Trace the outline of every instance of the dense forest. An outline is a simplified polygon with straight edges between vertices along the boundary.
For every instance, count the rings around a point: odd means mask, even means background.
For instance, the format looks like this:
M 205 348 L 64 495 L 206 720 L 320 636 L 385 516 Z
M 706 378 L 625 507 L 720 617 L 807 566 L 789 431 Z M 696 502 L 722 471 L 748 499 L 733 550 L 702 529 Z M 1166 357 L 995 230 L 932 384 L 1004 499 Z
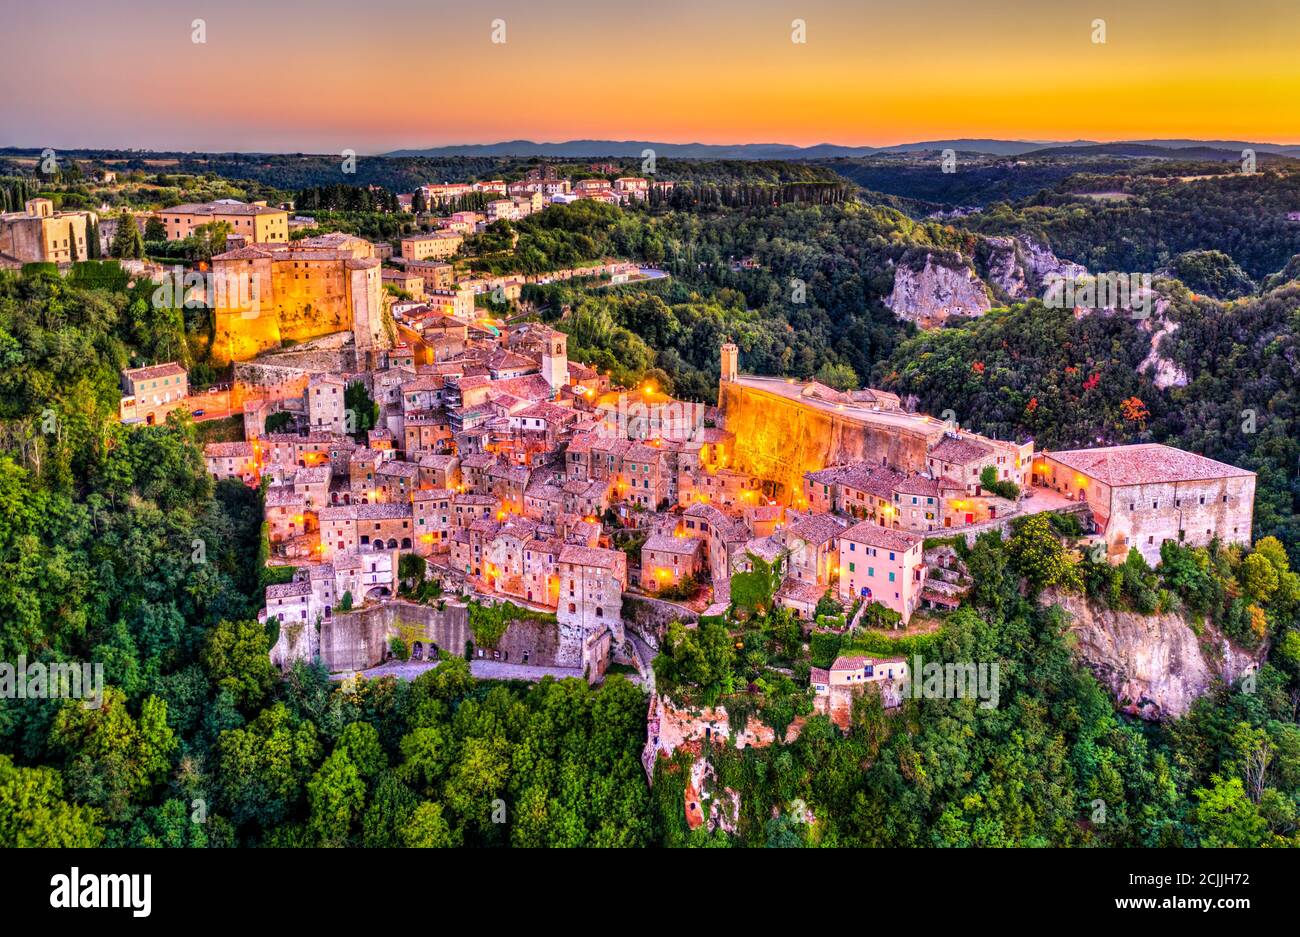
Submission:
M 108 684 L 102 705 L 0 697 L 0 844 L 403 846 L 608 845 L 1295 845 L 1300 807 L 1300 598 L 1293 569 L 1300 568 L 1300 223 L 1300 173 L 1284 164 L 1247 177 L 1214 165 L 1060 158 L 1020 171 L 1000 161 L 946 190 L 917 175 L 937 168 L 877 166 L 856 175 L 837 164 L 658 161 L 674 194 L 626 209 L 586 201 L 492 228 L 467 243 L 467 265 L 494 272 L 539 272 L 612 256 L 658 266 L 672 276 L 643 284 L 561 283 L 527 288 L 523 308 L 569 333 L 570 353 L 630 384 L 649 375 L 683 398 L 714 400 L 721 341 L 737 341 L 744 370 L 819 379 L 835 386 L 884 385 L 925 411 L 955 410 L 962 425 L 1051 447 L 1159 440 L 1258 472 L 1254 550 L 1171 550 L 1156 571 L 1133 559 L 1114 569 L 1068 559 L 1057 535 L 1025 528 L 1006 541 L 984 536 L 963 556 L 977 583 L 970 601 L 928 637 L 845 641 L 810 637 L 770 606 L 762 576 L 735 583 L 733 620 L 668 630 L 654 669 L 662 687 L 786 729 L 800 720 L 798 740 L 761 749 L 709 748 L 719 784 L 740 794 L 735 833 L 689 831 L 683 812 L 688 756 L 661 761 L 649 787 L 640 764 L 647 696 L 617 674 L 595 690 L 573 680 L 528 685 L 476 681 L 456 658 L 412 681 L 334 681 L 318 668 L 298 666 L 282 678 L 266 656 L 273 635 L 255 621 L 265 583 L 260 494 L 235 483 L 213 484 L 203 470 L 201 428 L 175 415 L 162 426 L 127 428 L 115 421 L 121 368 L 172 359 L 204 374 L 202 323 L 149 300 L 153 287 L 98 263 L 0 273 L 0 622 L 0 660 L 102 663 Z M 885 308 L 897 265 L 927 254 L 972 259 L 992 235 L 1030 235 L 1091 270 L 1156 271 L 1167 332 L 1158 350 L 1187 380 L 1161 389 L 1138 367 L 1151 349 L 1151 323 L 1024 302 L 923 333 Z M 334 158 L 119 154 L 122 172 L 141 171 L 109 200 L 118 207 L 210 198 L 303 198 L 325 229 L 393 236 L 391 194 L 434 179 L 519 177 L 535 160 L 364 160 L 342 188 Z M 1218 687 L 1183 718 L 1150 725 L 1118 713 L 1106 691 L 1075 659 L 1062 613 L 1042 598 L 1053 589 L 1076 589 L 1113 608 L 1179 611 L 1269 655 L 1253 687 Z M 890 650 L 933 659 L 1004 661 L 1001 706 L 958 700 L 909 700 L 894 714 L 865 696 L 845 733 L 810 712 L 806 670 L 846 653 Z M 67 207 L 98 205 L 102 195 L 74 173 L 38 181 L 13 164 L 0 186 L 8 206 L 41 191 Z M 960 219 L 925 218 L 935 205 L 980 206 Z
M 999 705 L 983 707 L 978 699 L 904 699 L 900 711 L 888 713 L 875 693 L 857 697 L 847 734 L 810 709 L 806 698 L 792 693 L 768 666 L 786 664 L 799 630 L 779 608 L 750 618 L 737 630 L 714 622 L 669 634 L 655 669 L 662 685 L 682 698 L 724 702 L 733 721 L 760 718 L 784 736 L 797 716 L 806 718 L 792 744 L 739 748 L 707 741 L 702 749 L 716 773 L 714 795 L 739 794 L 733 831 L 687 828 L 682 805 L 696 752 L 683 748 L 657 765 L 652 797 L 665 845 L 797 847 L 1296 846 L 1300 797 L 1300 726 L 1296 723 L 1300 664 L 1300 583 L 1276 541 L 1260 543 L 1253 562 L 1225 552 L 1174 550 L 1158 577 L 1135 554 L 1123 568 L 1074 566 L 1055 537 L 1027 522 L 1010 540 L 985 534 L 964 555 L 977 585 L 968 601 L 934 634 L 898 639 L 813 634 L 811 664 L 826 667 L 837 653 L 919 656 L 929 663 L 999 661 Z M 1209 610 L 1229 592 L 1268 605 L 1265 627 L 1285 640 L 1250 692 L 1226 686 L 1206 696 L 1182 719 L 1152 726 L 1118 715 L 1106 691 L 1073 657 L 1065 614 L 1038 598 L 1041 589 L 1083 588 L 1082 579 L 1117 576 L 1114 604 L 1140 604 L 1145 589 L 1166 607 Z M 748 685 L 752 692 L 738 698 L 734 689 Z

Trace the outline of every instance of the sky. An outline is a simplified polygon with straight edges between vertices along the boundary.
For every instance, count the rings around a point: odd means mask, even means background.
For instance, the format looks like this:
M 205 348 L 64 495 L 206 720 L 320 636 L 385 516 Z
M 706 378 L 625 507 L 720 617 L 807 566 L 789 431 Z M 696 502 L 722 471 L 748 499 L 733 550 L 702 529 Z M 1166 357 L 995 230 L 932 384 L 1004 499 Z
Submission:
M 514 140 L 612 139 L 669 142 L 878 145 L 968 137 L 1036 140 L 1188 138 L 1300 144 L 1300 3 L 1295 0 L 886 0 L 413 0 L 0 0 L 0 146 L 174 150 L 379 153 L 399 148 Z M 803 20 L 806 42 L 792 42 L 792 21 Z M 504 21 L 505 43 L 493 43 L 493 20 Z M 194 43 L 194 20 L 202 19 L 206 42 Z M 1105 20 L 1105 43 L 1093 42 L 1097 19 Z

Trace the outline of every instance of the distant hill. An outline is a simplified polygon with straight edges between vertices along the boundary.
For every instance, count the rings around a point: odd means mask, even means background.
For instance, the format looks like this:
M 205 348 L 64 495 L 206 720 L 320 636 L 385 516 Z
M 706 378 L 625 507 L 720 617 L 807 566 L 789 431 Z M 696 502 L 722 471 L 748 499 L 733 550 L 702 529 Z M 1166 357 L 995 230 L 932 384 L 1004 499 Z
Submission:
M 540 157 L 563 158 L 640 158 L 644 150 L 651 149 L 661 158 L 702 159 L 820 159 L 915 153 L 947 149 L 994 156 L 1047 155 L 1082 155 L 1226 160 L 1239 158 L 1241 150 L 1249 147 L 1258 153 L 1300 157 L 1300 146 L 1234 141 L 1151 140 L 1100 143 L 1085 140 L 1065 141 L 1020 141 L 977 138 L 913 142 L 885 147 L 847 146 L 826 143 L 804 147 L 775 143 L 715 144 L 692 143 L 682 144 L 647 141 L 579 140 L 551 143 L 517 140 L 486 144 L 471 144 L 399 150 L 384 154 L 389 157 Z
M 1235 144 L 1225 143 L 1221 146 L 1209 144 L 1161 145 L 1133 142 L 1118 142 L 1114 143 L 1054 146 L 1033 150 L 1020 155 L 1028 157 L 1067 157 L 1071 156 L 1090 157 L 1105 156 L 1135 158 L 1155 158 L 1235 162 L 1240 160 L 1242 151 L 1247 148 L 1254 149 L 1258 156 L 1281 157 L 1300 157 L 1300 147 L 1276 147 L 1265 144 Z

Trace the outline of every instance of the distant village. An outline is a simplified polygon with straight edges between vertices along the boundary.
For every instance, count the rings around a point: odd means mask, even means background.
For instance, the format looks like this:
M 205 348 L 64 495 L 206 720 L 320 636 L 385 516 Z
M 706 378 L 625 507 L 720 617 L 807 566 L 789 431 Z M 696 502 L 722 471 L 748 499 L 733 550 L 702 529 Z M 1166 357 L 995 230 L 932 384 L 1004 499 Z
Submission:
M 1090 542 L 1118 563 L 1135 547 L 1153 565 L 1164 541 L 1250 543 L 1255 474 L 1184 451 L 1155 444 L 1037 452 L 1032 440 L 996 440 L 908 408 L 892 392 L 871 388 L 843 392 L 820 383 L 742 373 L 740 348 L 729 342 L 720 347 L 718 406 L 673 399 L 652 384 L 616 388 L 608 375 L 569 357 L 566 334 L 522 316 L 500 319 L 485 297 L 512 309 L 526 284 L 571 279 L 615 284 L 654 274 L 617 258 L 542 275 L 486 276 L 455 263 L 466 237 L 501 219 L 515 220 L 581 198 L 622 204 L 673 184 L 634 177 L 569 180 L 543 165 L 518 182 L 431 183 L 398 198 L 404 210 L 435 213 L 473 192 L 493 196 L 482 211 L 448 210 L 427 230 L 384 244 L 341 233 L 292 238 L 295 229 L 315 225 L 289 209 L 228 201 L 173 206 L 157 213 L 172 241 L 219 220 L 229 225 L 227 249 L 212 258 L 212 272 L 253 282 L 251 295 L 218 296 L 213 360 L 234 363 L 231 384 L 195 395 L 180 364 L 164 362 L 123 372 L 120 417 L 126 423 L 160 423 L 172 409 L 243 416 L 243 440 L 207 444 L 204 454 L 211 477 L 263 486 L 268 562 L 287 573 L 267 589 L 262 619 L 281 623 L 272 658 L 281 666 L 320 658 L 330 670 L 366 669 L 390 656 L 382 636 L 410 627 L 415 658 L 462 652 L 464 608 L 504 604 L 555 620 L 557 636 L 510 646 L 472 647 L 474 656 L 565 669 L 597 680 L 626 647 L 624 600 L 636 596 L 698 616 L 727 614 L 733 576 L 763 564 L 782 573 L 774 601 L 811 628 L 823 596 L 841 603 L 848 628 L 869 616 L 906 626 L 917 611 L 956 609 L 970 583 L 947 539 L 974 536 L 1039 511 L 1076 515 Z M 82 260 L 91 212 L 54 212 L 48 200 L 33 199 L 23 212 L 0 216 L 0 259 L 18 262 Z M 848 694 L 860 686 L 907 677 L 905 660 L 847 657 L 810 677 L 819 707 L 842 714 Z M 418 615 L 400 580 L 404 555 L 422 559 L 421 582 L 437 582 L 439 598 Z M 373 401 L 375 413 L 360 413 L 355 400 Z

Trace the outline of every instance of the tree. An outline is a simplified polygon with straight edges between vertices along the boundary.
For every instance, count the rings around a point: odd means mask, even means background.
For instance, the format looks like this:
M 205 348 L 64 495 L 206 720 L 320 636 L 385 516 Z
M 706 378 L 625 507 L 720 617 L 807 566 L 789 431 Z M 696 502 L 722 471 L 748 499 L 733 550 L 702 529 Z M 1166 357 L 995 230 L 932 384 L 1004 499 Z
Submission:
M 278 703 L 259 714 L 247 727 L 221 731 L 215 747 L 215 775 L 219 805 L 237 825 L 254 822 L 268 829 L 288 816 L 300 800 L 304 784 L 321 752 L 314 725 L 309 721 L 295 719 L 284 704 Z
M 1034 593 L 1053 585 L 1076 590 L 1082 585 L 1078 570 L 1070 560 L 1046 516 L 1040 513 L 1026 518 L 1015 531 L 1008 546 L 1008 553 L 1017 571 L 1025 577 Z
M 268 635 L 265 629 L 254 620 L 235 621 L 222 621 L 209 634 L 200 657 L 216 685 L 229 691 L 240 705 L 250 709 L 259 706 L 276 680 L 276 670 L 269 657 Z
M 822 365 L 814 375 L 814 380 L 841 391 L 855 390 L 859 387 L 860 381 L 857 375 L 849 365 L 827 362 Z
M 1263 845 L 1267 837 L 1267 823 L 1254 803 L 1247 796 L 1240 778 L 1225 779 L 1213 774 L 1210 788 L 1198 788 L 1192 792 L 1198 802 L 1195 812 L 1201 845 L 1208 848 L 1238 847 L 1249 848 Z
M 177 741 L 167 722 L 167 703 L 155 696 L 149 696 L 143 701 L 138 721 L 130 714 L 124 694 L 117 687 L 107 686 L 98 708 L 88 708 L 81 700 L 69 700 L 58 710 L 50 730 L 51 746 L 66 755 L 65 775 L 77 800 L 105 809 L 110 816 L 121 816 L 132 802 L 145 798 L 166 776 Z
M 0 848 L 38 847 L 43 848 L 81 848 L 98 846 L 102 842 L 103 832 L 99 825 L 101 813 L 94 808 L 67 803 L 63 796 L 63 780 L 58 771 L 48 767 L 26 768 L 15 767 L 9 755 L 0 754 Z
M 459 830 L 453 831 L 444 817 L 442 804 L 424 801 L 416 809 L 401 833 L 403 845 L 409 848 L 454 848 L 462 845 L 462 837 Z
M 150 215 L 146 222 L 143 238 L 147 242 L 155 242 L 167 240 L 167 234 L 165 225 L 161 218 L 157 215 Z
M 377 426 L 379 415 L 379 408 L 362 381 L 354 381 L 346 387 L 344 400 L 346 411 L 352 421 L 353 431 L 359 437 Z
M 139 259 L 144 257 L 144 241 L 134 217 L 130 212 L 125 212 L 118 216 L 116 228 L 109 253 L 114 257 L 125 259 Z
M 310 812 L 308 828 L 320 846 L 335 847 L 346 845 L 352 824 L 360 817 L 365 801 L 365 785 L 358 769 L 345 749 L 336 749 L 325 761 L 307 785 Z

